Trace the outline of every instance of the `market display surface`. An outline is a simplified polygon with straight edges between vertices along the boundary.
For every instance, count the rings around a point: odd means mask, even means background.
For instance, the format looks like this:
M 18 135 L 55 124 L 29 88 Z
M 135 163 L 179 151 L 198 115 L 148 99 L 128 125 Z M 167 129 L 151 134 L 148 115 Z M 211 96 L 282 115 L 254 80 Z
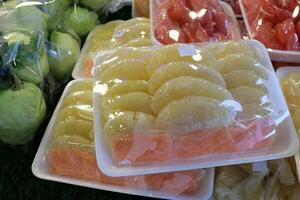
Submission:
M 279 1 L 275 0 L 252 1 L 248 0 L 132 0 L 91 0 L 20 1 L 11 0 L 0 3 L 0 199 L 140 199 L 153 198 L 190 200 L 225 199 L 233 200 L 274 199 L 300 200 L 299 114 L 300 80 L 299 27 L 300 3 L 296 0 Z

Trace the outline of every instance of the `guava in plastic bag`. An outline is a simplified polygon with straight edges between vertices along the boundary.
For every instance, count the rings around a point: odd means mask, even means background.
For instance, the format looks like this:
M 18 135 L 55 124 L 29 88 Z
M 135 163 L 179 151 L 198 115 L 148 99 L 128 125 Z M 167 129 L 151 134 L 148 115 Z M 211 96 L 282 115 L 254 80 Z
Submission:
M 65 12 L 64 19 L 64 20 L 68 27 L 69 27 L 73 28 L 80 37 L 85 37 L 99 22 L 99 20 L 97 14 L 85 8 L 83 8 L 79 6 L 75 6 L 70 8 Z
M 42 31 L 46 36 L 47 38 L 47 25 L 49 18 L 49 16 L 33 5 L 28 6 L 27 4 L 26 7 L 24 3 L 23 7 L 21 2 L 16 9 L 12 8 L 3 8 L 1 9 L 6 9 L 6 14 L 0 17 L 0 23 L 3 28 L 6 29 L 6 32 L 11 32 L 11 29 L 13 29 L 16 27 L 21 27 L 30 29 L 36 31 Z
M 46 106 L 44 98 L 42 92 L 38 87 L 31 83 L 25 82 L 20 88 L 16 89 L 0 89 L 0 141 L 10 144 L 24 144 L 30 141 L 34 136 L 34 135 L 45 116 L 46 112 Z
M 14 69 L 21 80 L 27 81 L 36 84 L 40 84 L 43 80 L 49 73 L 49 68 L 45 46 L 43 34 L 40 32 L 36 32 L 24 29 L 13 29 L 10 33 L 4 34 L 0 42 L 6 43 L 7 47 L 6 51 L 4 54 L 5 58 L 4 59 L 5 65 L 9 64 L 15 67 Z
M 96 10 L 103 8 L 110 0 L 80 0 L 80 3 L 85 6 L 91 9 Z
M 50 70 L 55 80 L 60 81 L 65 79 L 69 77 L 79 56 L 80 52 L 80 41 L 77 35 L 72 34 L 62 31 L 58 30 L 52 32 L 51 37 L 50 50 L 48 50 L 48 54 L 49 60 Z

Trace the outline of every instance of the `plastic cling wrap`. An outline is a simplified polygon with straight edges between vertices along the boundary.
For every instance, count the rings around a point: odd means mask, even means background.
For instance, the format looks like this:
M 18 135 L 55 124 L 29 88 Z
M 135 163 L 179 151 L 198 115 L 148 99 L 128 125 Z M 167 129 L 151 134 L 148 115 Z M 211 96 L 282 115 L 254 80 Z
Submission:
M 293 119 L 294 125 L 297 131 L 299 138 L 300 128 L 300 107 L 299 100 L 300 90 L 299 86 L 300 78 L 300 72 L 298 68 L 299 67 L 285 67 L 278 69 L 276 73 L 278 77 L 281 81 L 281 86 L 290 111 Z M 296 165 L 298 178 L 299 182 L 300 180 L 300 157 L 299 153 L 297 153 L 294 158 L 295 158 Z
M 256 39 L 260 41 L 268 48 L 269 48 L 272 59 L 278 61 L 295 62 L 299 61 L 300 57 L 300 52 L 299 54 L 300 46 L 299 40 L 300 34 L 300 5 L 299 1 L 295 0 L 284 1 L 268 0 L 239 0 L 250 37 Z
M 105 52 L 99 52 L 94 73 L 94 98 L 96 122 L 95 127 L 96 144 L 102 152 L 97 152 L 98 160 L 104 164 L 100 166 L 105 173 L 111 175 L 128 175 L 207 167 L 280 157 L 286 153 L 290 155 L 295 152 L 298 145 L 287 107 L 278 82 L 265 49 L 261 44 L 254 41 L 240 41 L 236 42 L 218 43 L 200 46 L 177 44 L 165 46 L 133 48 L 121 48 L 117 50 Z M 286 151 L 281 138 L 290 145 Z
M 121 192 L 173 199 L 179 195 L 183 199 L 201 199 L 203 195 L 207 199 L 211 194 L 213 175 L 211 170 L 194 170 L 137 176 L 123 177 L 110 177 L 106 175 L 98 169 L 94 147 L 93 128 L 92 80 L 78 80 L 70 83 L 67 87 L 52 118 L 45 135 L 46 143 L 44 139 L 40 148 L 44 151 L 42 155 L 37 162 L 39 162 L 39 168 L 33 167 L 35 175 L 39 176 L 37 170 L 47 171 L 46 173 L 53 177 L 59 177 L 59 181 L 64 181 L 72 179 L 74 183 L 89 186 L 92 184 L 97 188 Z M 40 166 L 43 166 L 42 170 Z
M 172 0 L 168 1 L 164 0 L 151 0 L 151 17 L 154 40 L 158 43 L 166 44 L 179 43 L 207 42 L 210 41 L 222 41 L 234 39 L 240 39 L 240 34 L 239 27 L 233 12 L 230 6 L 223 2 L 220 2 L 216 0 L 187 0 L 189 1 L 181 0 Z
M 43 87 L 44 79 L 48 75 L 49 69 L 43 33 L 23 28 L 11 28 L 9 30 L 5 29 L 0 29 L 0 114 L 0 141 L 10 144 L 24 144 L 30 142 L 39 126 L 43 120 L 46 114 L 46 106 L 44 96 L 39 86 Z
M 125 21 L 119 20 L 113 21 L 97 26 L 89 35 L 82 50 L 81 55 L 79 59 L 73 72 L 73 76 L 75 79 L 82 78 L 91 78 L 94 64 L 93 60 L 97 52 L 100 51 L 122 47 L 128 47 L 151 46 L 152 44 L 150 33 L 150 20 L 145 18 L 135 18 Z

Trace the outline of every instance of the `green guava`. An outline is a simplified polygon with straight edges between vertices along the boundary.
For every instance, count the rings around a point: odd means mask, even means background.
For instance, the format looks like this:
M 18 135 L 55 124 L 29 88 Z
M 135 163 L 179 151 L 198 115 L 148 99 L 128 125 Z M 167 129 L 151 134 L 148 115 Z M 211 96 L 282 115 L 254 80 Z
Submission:
M 20 29 L 5 35 L 3 37 L 8 45 L 8 50 L 6 53 L 6 64 L 10 63 L 11 66 L 13 66 L 13 69 L 20 78 L 21 80 L 30 82 L 36 84 L 41 83 L 46 76 L 47 76 L 49 72 L 49 68 L 43 35 L 39 32 L 31 31 Z
M 25 144 L 32 140 L 36 131 L 42 122 L 46 114 L 46 106 L 44 97 L 41 90 L 35 85 L 31 83 L 24 82 L 19 90 L 5 89 L 0 90 L 0 141 L 10 144 Z
M 97 10 L 102 8 L 110 1 L 108 0 L 80 0 L 80 3 L 85 6 L 93 10 Z
M 53 31 L 51 35 L 51 49 L 48 53 L 49 62 L 51 74 L 52 74 L 55 80 L 60 81 L 70 77 L 71 73 L 78 58 L 80 53 L 80 44 L 78 40 L 77 40 L 71 35 L 67 33 L 57 31 Z
M 83 8 L 79 6 L 75 6 L 68 9 L 67 10 L 64 16 L 64 19 L 67 26 L 73 28 L 77 34 L 81 37 L 85 37 L 99 22 L 99 20 L 97 14 L 85 8 Z

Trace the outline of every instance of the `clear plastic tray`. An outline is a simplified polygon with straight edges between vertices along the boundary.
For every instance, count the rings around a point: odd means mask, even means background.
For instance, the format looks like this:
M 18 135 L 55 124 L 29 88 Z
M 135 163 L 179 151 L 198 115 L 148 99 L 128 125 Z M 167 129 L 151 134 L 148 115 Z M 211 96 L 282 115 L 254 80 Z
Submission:
M 34 160 L 32 166 L 32 171 L 35 176 L 42 179 L 54 181 L 87 187 L 104 190 L 122 193 L 152 197 L 158 198 L 171 199 L 194 200 L 207 200 L 212 194 L 213 190 L 214 172 L 214 168 L 205 170 L 205 175 L 198 185 L 195 193 L 191 194 L 170 194 L 159 191 L 135 188 L 134 187 L 126 186 L 114 185 L 86 179 L 82 179 L 60 175 L 56 175 L 50 172 L 50 164 L 48 160 L 49 151 L 52 147 L 53 137 L 53 133 L 57 119 L 58 115 L 62 108 L 63 101 L 70 93 L 74 88 L 85 81 L 87 80 L 75 80 L 70 82 L 67 86 L 56 108 L 48 126 Z M 91 163 L 90 156 L 85 164 L 81 159 L 74 163 L 74 159 L 77 157 L 69 157 L 73 163 L 73 169 L 81 165 L 85 166 L 85 170 L 89 170 L 90 175 L 93 169 L 97 169 L 96 158 L 94 158 L 95 166 L 91 167 L 89 163 Z M 132 181 L 136 177 L 127 177 Z M 99 174 L 95 171 L 95 179 Z M 79 148 L 78 146 L 74 145 L 74 149 Z M 142 183 L 137 185 L 143 187 Z M 79 175 L 85 172 L 78 172 Z M 140 176 L 135 179 L 139 180 Z M 84 148 L 81 150 L 84 151 Z M 68 169 L 68 166 L 65 167 Z
M 296 51 L 280 50 L 272 49 L 268 48 L 268 52 L 270 56 L 271 60 L 275 61 L 288 62 L 295 62 L 295 63 L 299 62 L 300 58 L 300 51 Z M 246 9 L 243 2 L 245 0 L 239 0 L 239 2 L 242 13 L 246 27 L 246 28 L 251 39 L 253 39 L 253 36 L 248 19 L 246 12 Z
M 229 17 L 232 23 L 232 25 L 230 28 L 230 32 L 232 36 L 232 39 L 237 40 L 237 39 L 241 39 L 241 34 L 238 22 L 232 9 L 228 4 L 222 1 L 223 2 L 220 2 L 225 12 Z M 153 42 L 153 44 L 159 45 L 163 45 L 156 39 L 155 35 L 154 24 L 156 24 L 156 18 L 157 14 L 156 12 L 157 10 L 155 1 L 156 2 L 161 2 L 166 0 L 150 0 L 150 10 L 151 28 L 151 35 Z
M 298 67 L 282 67 L 277 70 L 276 73 L 279 80 L 280 81 L 281 81 L 290 73 L 294 73 L 292 72 L 299 73 L 300 73 L 300 66 Z M 300 183 L 300 156 L 299 149 L 298 151 L 294 158 L 295 158 L 295 160 L 297 171 L 298 180 Z
M 141 139 L 147 143 L 156 140 L 157 134 L 148 136 L 148 131 L 153 132 L 162 130 L 147 130 L 144 135 L 138 133 L 145 130 L 133 129 L 133 135 L 121 135 L 111 135 L 113 139 L 108 141 L 105 134 L 102 129 L 104 116 L 108 116 L 108 120 L 115 118 L 115 114 L 110 114 L 103 111 L 102 97 L 105 98 L 107 88 L 98 78 L 99 75 L 104 76 L 101 71 L 101 65 L 95 68 L 94 75 L 94 106 L 99 109 L 94 111 L 94 118 L 99 123 L 94 123 L 96 152 L 99 169 L 109 176 L 120 176 L 144 174 L 158 173 L 172 171 L 211 167 L 253 162 L 276 159 L 291 156 L 297 152 L 298 144 L 297 136 L 285 101 L 278 81 L 267 52 L 262 44 L 254 40 L 241 40 L 235 43 L 242 44 L 253 49 L 251 52 L 260 63 L 259 68 L 268 73 L 268 80 L 263 80 L 264 84 L 268 91 L 267 97 L 273 110 L 271 118 L 268 116 L 259 117 L 257 122 L 255 117 L 254 123 L 268 121 L 267 130 L 259 128 L 260 126 L 256 126 L 254 136 L 252 131 L 246 131 L 247 134 L 243 134 L 242 139 L 235 140 L 231 138 L 233 135 L 225 133 L 224 138 L 221 140 L 211 138 L 209 141 L 216 141 L 218 145 L 207 149 L 202 147 L 204 140 L 200 139 L 205 136 L 211 137 L 220 137 L 219 132 L 214 136 L 215 126 L 224 127 L 218 125 L 219 122 L 208 129 L 207 133 L 199 135 L 199 140 L 193 133 L 198 131 L 188 127 L 182 129 L 172 128 L 158 136 L 167 139 L 162 139 L 164 145 L 155 147 L 153 154 L 148 154 L 153 151 L 146 146 L 141 146 L 141 143 L 133 141 Z M 208 48 L 217 51 L 221 51 L 226 48 L 224 43 L 220 42 L 218 43 L 209 43 L 201 45 L 204 49 Z M 192 53 L 194 45 L 177 45 L 177 50 L 187 48 L 187 53 Z M 168 46 L 157 46 L 141 48 L 140 49 L 154 53 L 155 49 L 164 48 Z M 107 63 L 103 57 L 106 53 L 102 52 L 99 55 L 99 61 Z M 238 120 L 237 124 L 245 124 L 238 127 L 248 127 L 247 122 Z M 193 151 L 191 156 L 189 151 L 181 141 L 187 142 L 189 149 Z M 129 148 L 129 153 L 122 149 L 120 145 L 133 145 L 131 146 L 122 146 Z M 201 125 L 200 132 L 208 127 L 210 120 L 205 126 Z M 131 52 L 135 49 L 124 49 L 124 52 Z M 136 148 L 145 148 L 142 152 L 133 149 Z M 233 54 L 242 51 L 242 49 L 237 48 Z M 138 57 L 138 62 L 142 62 L 144 58 Z M 180 135 L 169 134 L 174 131 Z M 188 135 L 179 136 L 186 131 Z M 221 128 L 221 130 L 227 132 L 227 128 Z M 191 136 L 194 137 L 193 141 L 189 140 Z M 146 55 L 151 57 L 151 53 L 146 53 Z M 143 108 L 138 109 L 148 108 L 146 103 Z M 110 112 L 116 114 L 117 117 L 119 112 Z M 122 80 L 127 80 L 122 75 Z M 125 115 L 121 109 L 121 115 Z M 133 144 L 130 143 L 132 136 Z M 171 55 L 170 59 L 175 59 Z M 155 61 L 160 59 L 155 57 Z M 223 145 L 227 147 L 223 150 Z M 137 156 L 134 152 L 139 152 Z M 199 57 L 203 58 L 202 53 Z M 109 123 L 106 127 L 110 127 Z M 196 150 L 198 145 L 199 150 Z M 225 127 L 232 127 L 231 125 Z

